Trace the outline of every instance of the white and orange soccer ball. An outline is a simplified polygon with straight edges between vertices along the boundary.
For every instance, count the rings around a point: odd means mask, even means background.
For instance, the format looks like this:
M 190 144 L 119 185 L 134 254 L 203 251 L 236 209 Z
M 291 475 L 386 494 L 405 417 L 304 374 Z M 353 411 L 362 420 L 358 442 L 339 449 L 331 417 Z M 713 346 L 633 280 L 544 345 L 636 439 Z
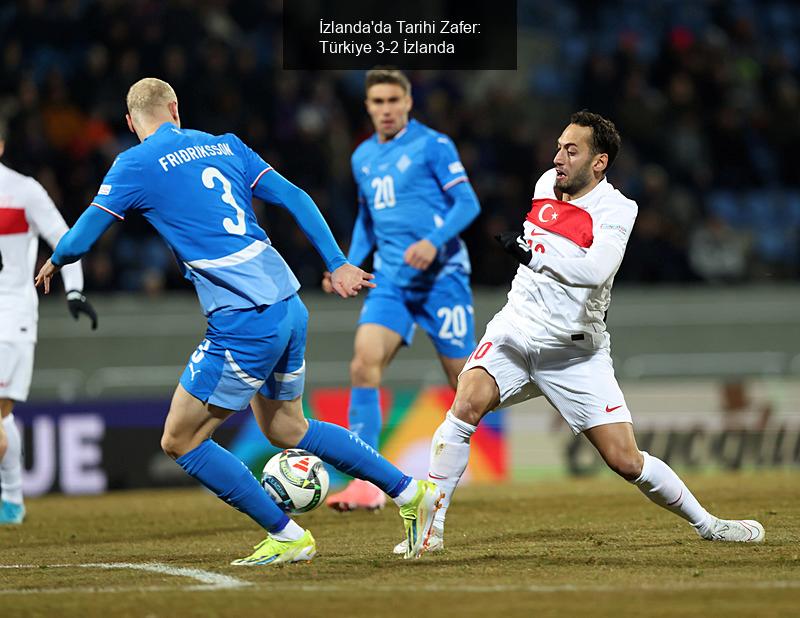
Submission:
M 273 456 L 266 464 L 262 472 L 261 484 L 280 508 L 288 514 L 295 515 L 309 512 L 324 502 L 329 489 L 329 476 L 323 462 L 310 452 L 299 449 L 287 449 Z

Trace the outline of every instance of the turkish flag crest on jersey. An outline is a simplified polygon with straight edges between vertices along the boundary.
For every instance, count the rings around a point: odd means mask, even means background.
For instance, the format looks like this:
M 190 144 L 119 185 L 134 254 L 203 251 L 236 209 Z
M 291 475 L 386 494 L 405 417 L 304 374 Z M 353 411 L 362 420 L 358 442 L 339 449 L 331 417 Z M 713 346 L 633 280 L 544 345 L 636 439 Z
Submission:
M 538 227 L 566 238 L 584 248 L 590 248 L 593 242 L 593 223 L 591 215 L 586 211 L 579 207 L 567 202 L 554 199 L 532 199 L 532 207 L 527 216 L 527 220 Z

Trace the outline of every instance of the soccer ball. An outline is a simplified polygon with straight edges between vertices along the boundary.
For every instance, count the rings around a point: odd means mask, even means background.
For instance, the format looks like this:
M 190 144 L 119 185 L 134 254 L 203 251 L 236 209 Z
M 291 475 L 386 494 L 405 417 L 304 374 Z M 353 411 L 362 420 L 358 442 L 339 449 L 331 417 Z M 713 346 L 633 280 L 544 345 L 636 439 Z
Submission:
M 321 504 L 327 495 L 329 487 L 329 476 L 322 461 L 312 453 L 299 449 L 287 449 L 273 456 L 266 464 L 262 472 L 261 484 L 280 508 L 288 514 L 295 515 L 309 512 Z

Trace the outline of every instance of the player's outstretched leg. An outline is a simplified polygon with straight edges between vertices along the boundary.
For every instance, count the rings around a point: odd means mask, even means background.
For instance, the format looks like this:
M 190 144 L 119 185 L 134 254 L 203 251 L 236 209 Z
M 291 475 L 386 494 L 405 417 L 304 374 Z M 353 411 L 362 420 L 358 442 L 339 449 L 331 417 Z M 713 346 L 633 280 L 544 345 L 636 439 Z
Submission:
M 443 495 L 436 483 L 422 480 L 418 481 L 406 475 L 353 433 L 337 425 L 309 419 L 307 432 L 296 446 L 312 453 L 344 473 L 370 482 L 388 494 L 400 509 L 400 515 L 403 520 L 407 545 L 404 558 L 417 558 L 428 549 L 435 515 L 440 506 Z
M 438 551 L 444 548 L 444 527 L 446 514 L 454 492 L 468 464 L 471 438 L 481 418 L 489 411 L 496 408 L 500 401 L 498 388 L 493 378 L 482 367 L 476 367 L 463 373 L 458 383 L 456 396 L 451 409 L 446 415 L 444 422 L 439 426 L 434 434 L 431 445 L 429 469 L 429 478 L 435 481 L 443 493 L 442 505 L 435 515 L 428 551 Z M 393 552 L 397 554 L 405 552 L 406 546 L 405 539 L 395 546 Z
M 676 473 L 663 461 L 642 451 L 643 462 L 641 474 L 632 481 L 651 501 L 687 520 L 703 539 L 715 541 L 750 542 L 760 542 L 764 540 L 765 532 L 762 524 L 754 520 L 725 520 L 715 517 L 707 512 Z
M 203 404 L 179 385 L 175 393 L 167 419 L 162 440 L 162 449 L 170 456 L 189 474 L 222 500 L 250 517 L 268 532 L 268 537 L 264 541 L 255 546 L 255 551 L 249 556 L 231 564 L 252 566 L 311 560 L 317 551 L 313 536 L 287 517 L 269 496 L 243 462 L 210 438 L 214 430 L 232 413 L 228 410 Z
M 691 524 L 702 538 L 709 540 L 743 542 L 762 542 L 765 535 L 763 526 L 755 520 L 721 520 L 707 512 L 681 479 L 665 462 L 637 448 L 630 423 L 614 423 L 595 427 L 584 432 L 612 470 L 637 486 L 651 501 L 681 517 Z
M 9 413 L 1 419 L 6 445 L 5 453 L 0 460 L 0 488 L 2 492 L 2 507 L 0 511 L 0 525 L 10 525 L 21 524 L 25 517 L 25 509 L 23 501 L 22 484 L 22 447 L 21 438 L 12 413 Z

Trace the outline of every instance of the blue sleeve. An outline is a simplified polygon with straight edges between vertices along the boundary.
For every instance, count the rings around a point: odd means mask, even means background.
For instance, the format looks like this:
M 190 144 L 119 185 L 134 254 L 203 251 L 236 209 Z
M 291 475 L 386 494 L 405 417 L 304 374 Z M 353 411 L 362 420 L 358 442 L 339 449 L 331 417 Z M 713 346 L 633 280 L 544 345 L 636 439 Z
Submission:
M 360 266 L 365 261 L 372 251 L 376 242 L 370 213 L 363 197 L 359 190 L 359 210 L 353 230 L 347 259 L 350 263 Z
M 142 202 L 142 172 L 141 167 L 135 159 L 126 151 L 118 156 L 107 173 L 96 195 L 91 203 L 95 206 L 120 220 L 124 219 L 127 212 L 140 206 Z
M 457 184 L 468 182 L 468 176 L 453 142 L 449 137 L 439 134 L 435 139 L 431 138 L 426 145 L 426 158 L 428 165 L 442 190 L 447 191 Z
M 480 211 L 480 206 L 476 195 L 469 182 L 462 182 L 453 186 L 447 191 L 447 195 L 454 201 L 452 205 L 444 218 L 443 224 L 428 234 L 427 238 L 434 246 L 439 247 L 459 234 L 476 218 Z
M 332 272 L 347 262 L 330 229 L 315 203 L 307 193 L 287 180 L 276 171 L 272 170 L 267 173 L 261 173 L 253 187 L 254 195 L 268 202 L 279 204 L 288 210 L 324 261 L 328 270 Z
M 78 261 L 84 254 L 88 252 L 95 243 L 116 220 L 116 216 L 98 207 L 90 206 L 79 218 L 73 227 L 64 234 L 59 241 L 51 258 L 51 262 L 57 266 L 61 266 Z

